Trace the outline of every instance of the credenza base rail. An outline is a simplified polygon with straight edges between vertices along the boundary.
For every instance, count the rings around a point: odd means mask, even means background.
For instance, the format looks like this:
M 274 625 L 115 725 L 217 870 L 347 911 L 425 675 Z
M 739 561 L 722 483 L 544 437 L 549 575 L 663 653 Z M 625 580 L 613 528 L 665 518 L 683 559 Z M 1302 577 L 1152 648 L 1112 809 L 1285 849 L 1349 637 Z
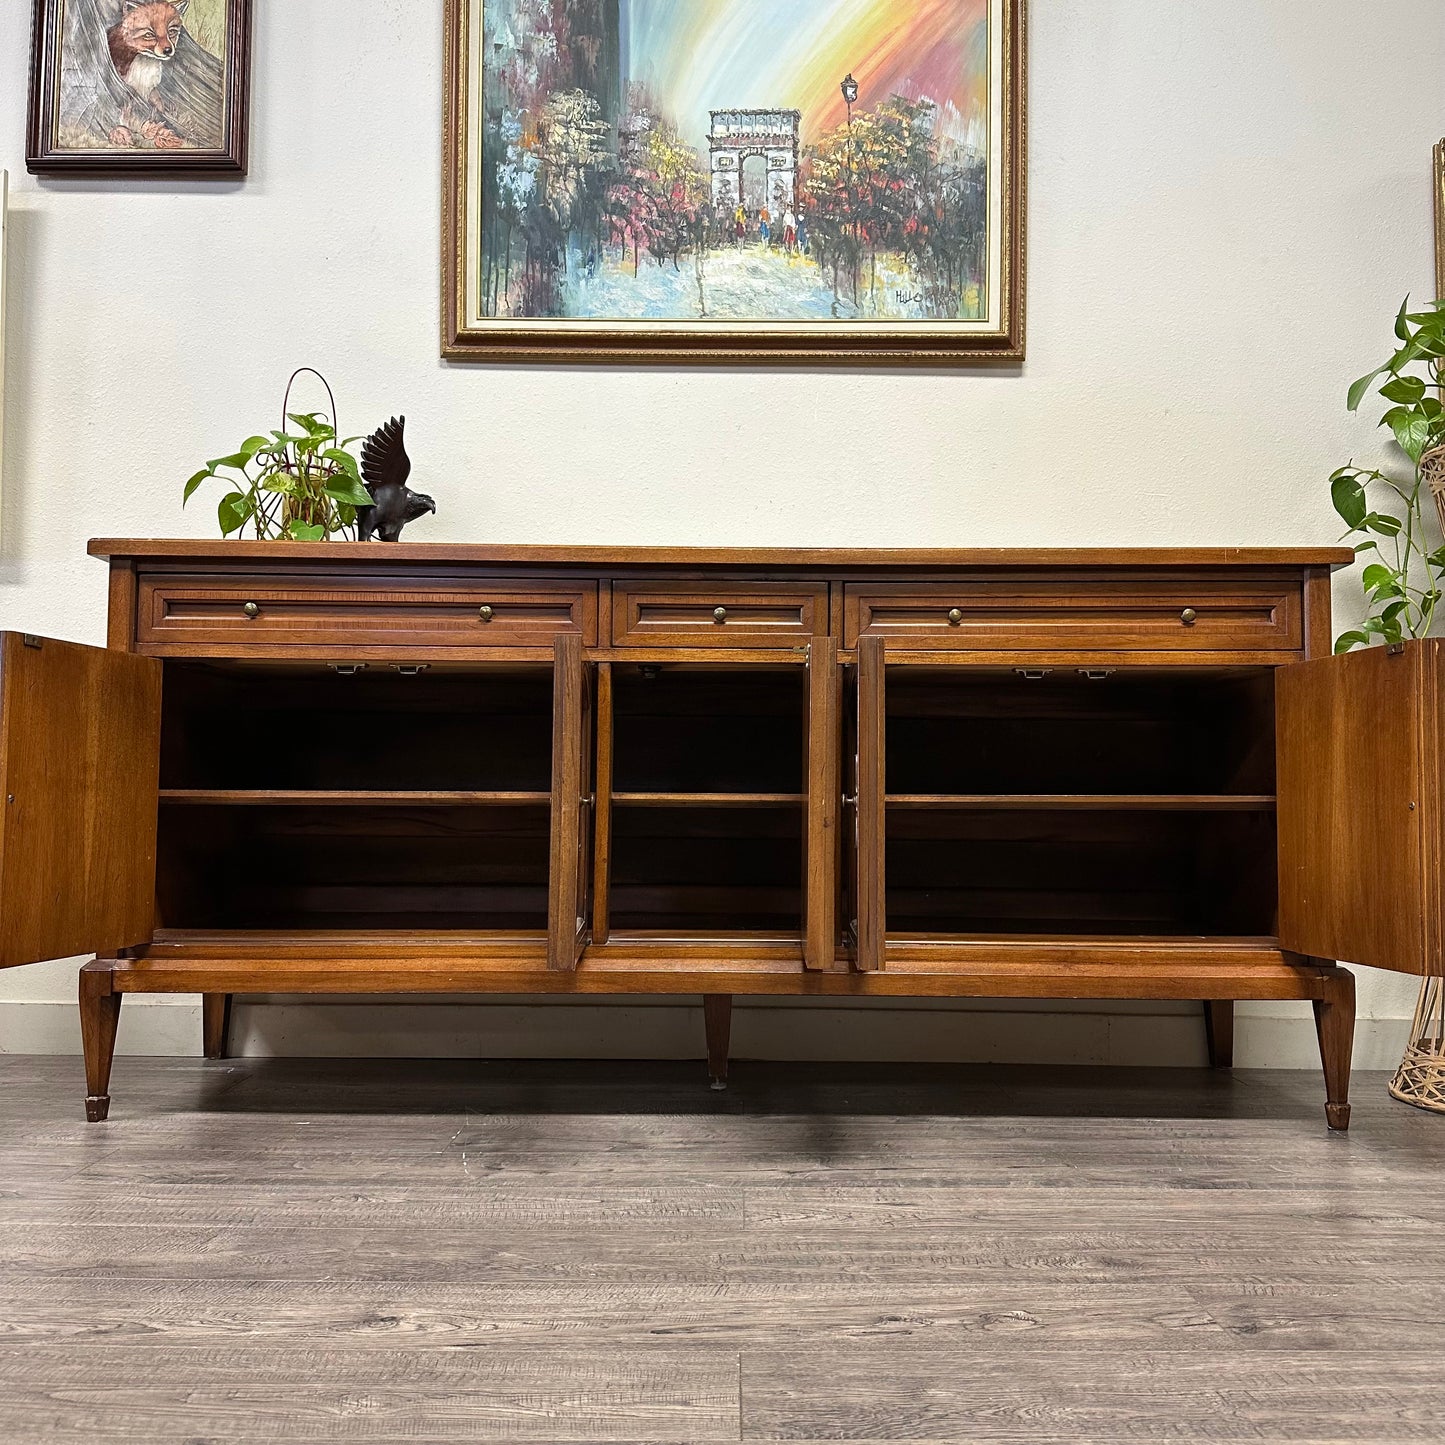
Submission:
M 885 969 L 869 973 L 804 970 L 797 945 L 760 942 L 709 953 L 698 941 L 619 943 L 588 949 L 574 970 L 560 973 L 546 968 L 546 940 L 540 936 L 525 950 L 513 939 L 482 952 L 474 941 L 426 958 L 417 945 L 408 956 L 379 939 L 366 940 L 334 954 L 294 941 L 263 952 L 250 943 L 157 943 L 140 959 L 98 959 L 81 969 L 80 996 L 87 1077 L 87 1116 L 105 1119 L 119 1007 L 126 993 L 201 993 L 206 1002 L 206 1054 L 225 1056 L 231 995 L 238 993 L 349 995 L 405 994 L 702 996 L 706 1004 L 708 1072 L 715 1086 L 726 1080 L 731 999 L 740 996 L 1199 1000 L 1205 1002 L 1212 1060 L 1220 1063 L 1218 1033 L 1232 1030 L 1232 1003 L 1237 1000 L 1308 1000 L 1314 1005 L 1326 1083 L 1328 1124 L 1337 1130 L 1349 1127 L 1348 1087 L 1354 1024 L 1355 983 L 1348 969 L 1290 954 L 1262 940 L 1132 941 L 1122 945 L 1064 940 L 996 940 L 965 947 L 914 941 L 889 950 Z

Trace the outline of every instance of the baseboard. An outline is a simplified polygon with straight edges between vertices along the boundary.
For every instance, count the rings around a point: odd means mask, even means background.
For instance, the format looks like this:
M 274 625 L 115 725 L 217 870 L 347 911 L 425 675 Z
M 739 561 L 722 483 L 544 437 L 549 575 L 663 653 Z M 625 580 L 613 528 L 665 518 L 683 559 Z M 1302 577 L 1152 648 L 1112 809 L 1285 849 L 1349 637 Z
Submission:
M 961 1062 L 1198 1066 L 1206 1062 L 1202 1017 L 1198 1005 L 1161 1003 L 890 1000 L 783 1000 L 739 1000 L 734 1014 L 733 1057 L 798 1061 Z M 478 1000 L 462 999 L 237 999 L 231 1051 L 245 1056 L 607 1058 L 698 1058 L 704 1046 L 700 1004 L 670 1000 Z M 1238 1005 L 1236 1062 L 1240 1067 L 1318 1068 L 1312 1011 L 1300 1005 Z M 196 1001 L 129 998 L 122 1010 L 117 1052 L 134 1055 L 186 1056 L 200 1053 L 200 1010 Z M 42 1001 L 0 1001 L 0 1053 L 71 1054 L 81 1051 L 75 1005 Z M 1358 1068 L 1394 1068 L 1405 1045 L 1407 1018 L 1360 1019 L 1353 1057 Z

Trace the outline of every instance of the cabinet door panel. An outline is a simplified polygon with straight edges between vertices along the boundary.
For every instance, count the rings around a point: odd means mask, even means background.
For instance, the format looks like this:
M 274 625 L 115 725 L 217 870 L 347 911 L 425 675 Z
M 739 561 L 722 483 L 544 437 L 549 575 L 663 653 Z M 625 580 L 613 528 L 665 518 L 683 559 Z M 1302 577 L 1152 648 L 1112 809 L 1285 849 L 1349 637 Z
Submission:
M 885 645 L 882 637 L 870 636 L 859 639 L 857 665 L 857 729 L 855 829 L 853 896 L 857 910 L 853 925 L 857 967 L 861 971 L 881 971 L 885 965 L 885 839 L 885 752 L 886 740 Z
M 149 941 L 153 928 L 160 727 L 161 663 L 139 656 L 8 633 L 0 634 L 0 968 L 87 953 L 107 953 Z
M 1276 674 L 1276 711 L 1279 854 L 1279 938 L 1285 948 L 1313 956 L 1413 973 L 1439 971 L 1438 900 L 1439 802 L 1434 784 L 1438 752 L 1438 643 L 1412 643 L 1394 652 L 1381 647 L 1285 667 Z
M 830 971 L 838 968 L 837 865 L 839 847 L 838 818 L 841 796 L 839 777 L 840 689 L 836 639 L 822 638 L 811 644 L 808 665 L 806 840 L 804 880 L 804 963 L 809 970 Z
M 549 968 L 561 972 L 575 969 L 588 940 L 587 883 L 590 872 L 590 805 L 592 756 L 592 703 L 581 637 L 575 635 L 559 637 L 554 644 L 554 685 L 549 887 Z

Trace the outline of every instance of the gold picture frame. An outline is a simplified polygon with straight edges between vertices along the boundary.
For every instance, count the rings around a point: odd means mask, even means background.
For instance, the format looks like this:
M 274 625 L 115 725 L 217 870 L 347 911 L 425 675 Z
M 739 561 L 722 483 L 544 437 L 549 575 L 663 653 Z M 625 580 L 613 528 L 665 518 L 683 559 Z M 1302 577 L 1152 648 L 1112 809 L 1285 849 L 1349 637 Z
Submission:
M 520 21 L 541 12 L 512 0 L 446 0 L 441 354 L 446 360 L 517 363 L 632 363 L 961 367 L 1018 365 L 1025 355 L 1026 173 L 1026 0 L 959 0 L 959 27 L 986 25 L 986 61 L 970 48 L 969 96 L 985 96 L 963 141 L 957 109 L 933 104 L 932 96 L 893 96 L 881 46 L 829 51 L 853 67 L 839 87 L 822 63 L 807 78 L 818 101 L 812 112 L 787 92 L 762 98 L 796 109 L 727 111 L 716 106 L 760 104 L 759 97 L 693 89 L 687 96 L 686 121 L 701 139 L 638 103 L 635 61 L 610 33 L 600 28 L 554 92 L 511 106 L 513 74 L 536 74 L 528 55 L 556 53 L 550 36 L 531 48 Z M 524 226 L 514 229 L 515 203 L 496 201 L 501 187 L 496 154 L 507 167 L 530 146 L 546 157 L 545 103 L 588 96 L 577 75 L 595 76 L 609 62 L 610 104 L 585 116 L 623 181 L 634 156 L 665 123 L 699 183 L 697 208 L 687 224 L 704 264 L 674 253 L 666 264 L 687 280 L 695 266 L 699 311 L 684 317 L 692 298 L 637 302 L 625 276 L 629 264 L 636 279 L 649 252 L 617 234 L 615 202 L 579 243 L 573 230 L 549 245 L 547 292 L 525 292 L 512 269 L 518 245 L 533 245 Z M 873 240 L 870 276 L 859 236 L 869 234 L 853 144 L 854 126 L 895 120 L 911 102 L 948 117 L 949 176 L 983 177 L 959 183 L 954 194 L 971 199 L 982 219 L 956 223 L 972 271 L 936 250 L 923 253 L 916 269 L 879 269 L 880 244 Z M 803 238 L 831 143 L 840 148 L 846 136 L 847 169 L 834 187 L 835 209 L 817 208 L 818 232 Z M 754 291 L 748 270 L 722 306 L 708 304 L 723 288 L 704 267 L 771 267 Z M 877 17 L 893 47 L 908 28 L 909 0 L 879 0 Z M 792 116 L 791 161 L 766 148 L 775 142 L 746 133 Z M 777 301 L 772 276 L 784 254 L 792 270 L 782 278 L 801 295 Z M 608 0 L 588 6 L 592 16 L 650 0 Z M 842 286 L 837 257 L 848 245 L 845 210 L 855 217 Z M 731 160 L 718 136 L 745 136 Z M 647 62 L 668 81 L 668 52 Z M 506 283 L 495 280 L 502 267 L 499 230 L 506 236 Z M 752 305 L 777 307 L 780 316 L 743 314 Z M 927 214 L 950 218 L 948 200 Z M 740 115 L 768 120 L 732 128 Z M 828 15 L 833 0 L 817 0 L 819 15 Z M 654 289 L 665 283 L 658 270 L 648 270 Z M 515 70 L 503 54 L 517 45 Z M 947 267 L 947 286 L 934 279 Z M 846 129 L 838 120 L 846 101 Z
M 1445 138 L 1436 145 L 1434 153 L 1435 165 L 1434 205 L 1435 210 L 1437 298 L 1445 299 Z

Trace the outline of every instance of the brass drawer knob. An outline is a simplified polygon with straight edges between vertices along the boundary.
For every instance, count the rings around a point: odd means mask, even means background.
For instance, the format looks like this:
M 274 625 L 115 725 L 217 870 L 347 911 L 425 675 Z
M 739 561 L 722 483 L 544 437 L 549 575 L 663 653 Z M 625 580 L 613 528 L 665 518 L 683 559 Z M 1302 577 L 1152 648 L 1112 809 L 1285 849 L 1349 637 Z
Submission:
M 493 619 L 494 613 L 492 606 L 483 604 L 479 607 L 478 612 L 479 620 L 483 623 L 488 623 Z
M 718 606 L 713 613 L 714 619 L 720 624 L 726 622 L 728 614 L 726 607 Z
M 1190 607 L 1186 607 L 1181 614 L 1181 621 L 1183 625 L 1188 626 L 1192 625 L 1197 619 L 1198 614 L 1196 610 Z
M 243 606 L 242 611 L 244 616 L 249 620 L 254 620 L 260 615 L 260 607 L 255 601 L 248 601 Z
M 958 608 L 952 608 L 947 615 L 950 625 L 957 626 L 961 625 L 964 619 L 964 614 L 962 610 Z

